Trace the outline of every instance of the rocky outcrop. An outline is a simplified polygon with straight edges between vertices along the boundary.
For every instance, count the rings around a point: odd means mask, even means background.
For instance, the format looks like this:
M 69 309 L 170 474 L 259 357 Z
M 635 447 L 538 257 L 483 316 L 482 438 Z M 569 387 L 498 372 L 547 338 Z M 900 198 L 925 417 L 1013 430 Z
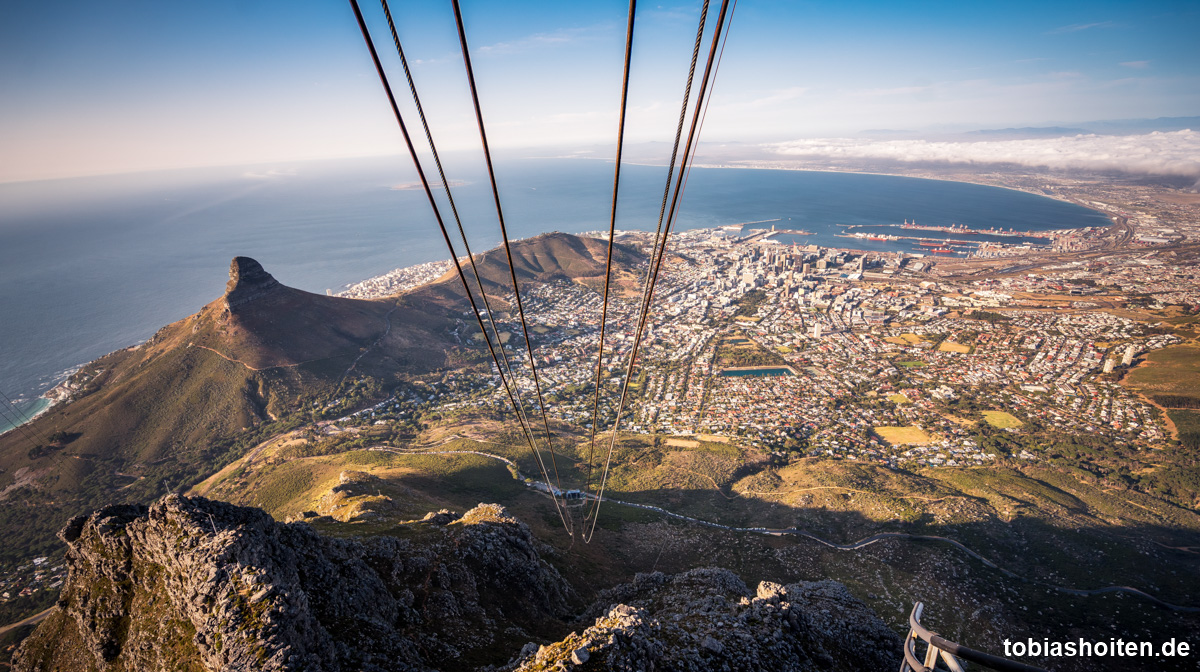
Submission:
M 763 581 L 753 593 L 736 575 L 722 569 L 699 569 L 672 576 L 652 572 L 606 592 L 576 621 L 581 627 L 562 640 L 539 646 L 569 631 L 568 620 L 582 607 L 561 575 L 540 557 L 541 543 L 500 505 L 482 504 L 460 516 L 444 511 L 395 527 L 391 533 L 359 540 L 320 536 L 305 522 L 279 523 L 260 510 L 172 494 L 149 506 L 113 506 L 73 520 L 61 531 L 70 572 L 56 611 L 20 647 L 13 668 L 21 672 L 82 671 L 300 671 L 509 670 L 862 670 L 893 669 L 899 663 L 900 641 L 873 612 L 834 581 L 782 585 Z M 503 668 L 491 667 L 519 650 Z M 349 472 L 342 486 L 359 481 Z
M 587 617 L 594 624 L 550 646 L 528 645 L 508 669 L 518 672 L 541 670 L 710 670 L 849 671 L 895 669 L 899 664 L 900 640 L 870 608 L 849 594 L 843 585 L 832 581 L 806 582 L 785 585 L 763 582 L 753 594 L 737 576 L 724 569 L 698 569 L 674 576 L 658 573 L 638 575 L 634 582 L 603 593 Z
M 269 295 L 273 291 L 283 286 L 255 260 L 251 258 L 239 256 L 233 258 L 231 262 L 229 276 L 224 297 L 226 309 L 232 311 L 238 307 L 265 296 Z
M 464 669 L 482 650 L 519 644 L 545 621 L 567 616 L 572 590 L 552 567 L 541 560 L 529 529 L 496 505 L 481 505 L 455 521 L 411 524 L 394 535 L 354 541 L 320 536 L 304 523 L 280 524 L 260 510 L 171 495 L 148 507 L 111 507 L 71 521 L 60 535 L 68 545 L 69 578 L 59 601 L 60 610 L 23 644 L 15 669 L 24 671 L 62 669 L 131 670 L 387 670 Z

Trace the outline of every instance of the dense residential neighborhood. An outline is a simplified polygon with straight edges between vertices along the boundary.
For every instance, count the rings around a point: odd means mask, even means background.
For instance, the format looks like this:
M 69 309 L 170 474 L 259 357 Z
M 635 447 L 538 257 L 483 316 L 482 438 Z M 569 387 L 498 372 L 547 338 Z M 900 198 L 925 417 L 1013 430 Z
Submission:
M 1161 447 L 1172 437 L 1161 410 L 1117 382 L 1148 353 L 1181 342 L 1178 336 L 1122 315 L 1123 309 L 1200 305 L 1196 273 L 1169 262 L 1173 253 L 1155 249 L 1104 253 L 1106 239 L 1093 231 L 1087 244 L 1101 251 L 1082 260 L 1074 256 L 1025 274 L 1006 267 L 987 273 L 948 273 L 954 265 L 912 254 L 867 252 L 778 242 L 774 233 L 732 226 L 673 234 L 663 271 L 659 274 L 620 426 L 626 431 L 745 440 L 779 454 L 869 461 L 886 465 L 981 465 L 1002 458 L 1033 461 L 1040 457 L 1013 443 L 980 445 L 980 424 L 1013 437 L 1029 430 L 1088 434 L 1139 449 Z M 523 289 L 538 379 L 552 418 L 588 428 L 591 423 L 602 295 L 590 285 L 563 280 Z M 492 377 L 454 372 L 352 416 L 379 424 L 412 420 L 424 413 L 462 413 L 473 408 L 504 412 L 509 403 L 492 366 Z M 634 272 L 639 281 L 610 302 L 601 369 L 600 430 L 612 427 L 637 334 L 638 310 L 650 269 L 645 263 Z M 537 413 L 535 385 L 517 315 L 497 312 L 503 350 L 529 413 Z M 400 281 L 431 277 L 446 266 L 423 265 L 359 284 L 346 295 L 373 296 Z M 640 232 L 617 232 L 615 242 L 651 251 L 652 237 Z M 467 346 L 480 346 L 483 336 L 466 316 L 456 337 Z

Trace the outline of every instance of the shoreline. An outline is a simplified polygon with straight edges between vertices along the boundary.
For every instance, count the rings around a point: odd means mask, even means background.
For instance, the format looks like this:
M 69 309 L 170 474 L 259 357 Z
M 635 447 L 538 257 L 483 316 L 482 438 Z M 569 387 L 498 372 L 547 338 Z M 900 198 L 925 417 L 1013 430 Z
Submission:
M 778 171 L 872 175 L 964 184 L 1004 189 L 1071 204 L 1102 216 L 1110 222 L 1112 218 L 1108 213 L 1063 197 L 1034 192 L 1029 190 L 995 184 L 980 180 L 969 180 L 867 171 L 789 166 L 774 166 L 751 162 L 744 164 L 696 164 L 695 167 L 706 169 L 773 170 Z M 400 272 L 415 272 L 422 268 L 430 269 L 442 265 L 449 267 L 449 258 L 440 261 L 426 262 L 399 267 L 382 274 L 348 281 L 336 290 L 326 290 L 336 296 L 352 296 L 356 293 L 369 293 L 368 286 L 374 283 L 384 284 L 389 275 L 394 275 Z M 54 398 L 45 396 L 69 377 L 70 373 L 56 380 L 50 389 L 38 392 L 29 389 L 25 394 L 35 394 L 50 403 L 35 402 L 29 422 L 44 414 L 58 403 Z M 387 295 L 398 293 L 432 280 L 411 284 L 397 278 L 400 282 L 392 283 L 385 291 Z M 655 162 L 631 161 L 627 165 L 666 167 Z M 869 250 L 862 250 L 850 245 L 825 246 L 827 247 L 862 252 Z M 552 157 L 556 159 L 610 160 L 597 157 Z M 27 423 L 23 422 L 0 432 L 4 434 Z M 806 234 L 777 231 L 776 234 L 801 235 Z M 707 228 L 720 228 L 721 224 L 716 226 Z M 77 365 L 72 370 L 79 370 Z
M 44 396 L 39 396 L 33 402 L 34 406 L 33 410 L 18 410 L 16 411 L 27 418 L 17 424 L 11 425 L 0 431 L 0 436 L 2 436 L 34 422 L 37 418 L 46 413 L 57 404 L 57 402 Z M 9 407 L 16 410 L 15 405 Z
M 997 188 L 1044 198 L 1074 205 L 1102 215 L 1111 220 L 1112 216 L 1108 213 L 1064 197 L 1031 191 L 1026 189 L 977 180 L 951 179 L 950 178 L 859 170 L 841 170 L 829 168 L 792 167 L 778 166 L 739 164 L 693 164 L 692 168 L 713 169 L 759 170 L 845 174 L 870 175 L 956 183 Z M 632 161 L 625 164 L 649 167 L 665 167 L 664 164 Z M 558 157 L 565 159 L 590 157 Z M 1031 171 L 1029 175 L 1037 174 Z

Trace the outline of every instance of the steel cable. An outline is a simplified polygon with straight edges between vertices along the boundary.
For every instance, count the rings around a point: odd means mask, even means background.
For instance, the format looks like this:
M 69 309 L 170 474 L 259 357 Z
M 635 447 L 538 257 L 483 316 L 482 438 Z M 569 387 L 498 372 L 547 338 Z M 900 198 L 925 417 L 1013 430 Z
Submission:
M 556 483 L 551 485 L 551 495 L 557 500 L 561 492 L 561 482 L 552 441 L 552 433 L 550 429 L 535 358 L 530 339 L 510 244 L 500 200 L 499 193 L 476 85 L 461 11 L 458 0 L 452 0 L 458 34 L 472 100 L 484 155 L 508 263 L 516 302 L 540 411 L 543 419 L 552 466 L 554 470 Z
M 523 431 L 529 441 L 539 466 L 545 475 L 544 461 L 539 451 L 535 448 L 524 402 L 509 359 L 503 347 L 501 333 L 496 323 L 492 309 L 472 252 L 438 152 L 421 103 L 387 0 L 380 0 L 407 82 L 440 178 L 480 295 L 493 333 L 499 346 L 501 358 L 508 376 L 514 383 L 515 396 L 517 403 L 514 408 Z M 497 362 L 497 371 L 507 389 L 508 384 Z
M 688 110 L 696 65 L 702 44 L 709 6 L 709 0 L 704 0 L 700 14 L 697 31 L 682 99 L 681 107 L 669 163 L 655 234 L 651 248 L 651 254 L 643 284 L 642 298 L 637 314 L 640 315 L 645 306 L 650 284 L 651 273 L 654 268 L 673 176 L 678 154 L 678 150 Z M 594 501 L 585 517 L 585 521 L 597 512 L 598 502 Z M 589 489 L 590 491 L 590 473 L 591 465 L 589 456 Z M 596 419 L 593 420 L 593 431 L 596 426 Z
M 1 390 L 0 393 L 10 410 L 4 407 L 0 407 L 0 416 L 14 426 L 11 428 L 37 446 L 40 438 L 46 445 L 50 443 L 46 437 L 39 432 L 37 437 L 33 435 L 32 418 L 23 411 Z
M 498 359 L 492 346 L 478 308 L 449 235 L 427 178 L 422 167 L 404 121 L 360 8 L 356 0 L 349 0 L 378 74 L 414 165 L 446 244 L 450 252 L 451 258 L 480 328 L 483 332 L 498 372 L 502 373 Z M 567 522 L 557 497 L 552 493 L 555 505 L 566 529 L 573 535 L 573 531 Z M 510 400 L 516 407 L 516 401 L 510 393 Z
M 612 200 L 603 292 L 602 308 L 596 369 L 594 402 L 584 491 L 590 490 L 597 426 L 603 364 L 603 356 L 610 288 L 611 270 L 615 232 L 615 224 L 617 209 L 624 134 L 635 18 L 636 0 L 630 0 L 628 14 L 621 98 L 620 102 Z
M 691 155 L 702 109 L 701 102 L 704 100 L 728 9 L 730 0 L 722 0 L 698 96 L 696 105 L 683 154 L 683 161 L 677 178 L 670 208 L 665 223 L 660 251 L 654 268 L 648 293 L 633 344 L 616 416 L 610 438 L 610 444 L 602 481 L 595 503 L 590 528 L 583 539 L 588 543 L 593 536 L 606 483 L 621 417 L 627 397 L 630 380 L 632 376 L 638 350 L 643 336 L 655 285 L 660 270 L 671 228 L 681 194 L 686 167 Z

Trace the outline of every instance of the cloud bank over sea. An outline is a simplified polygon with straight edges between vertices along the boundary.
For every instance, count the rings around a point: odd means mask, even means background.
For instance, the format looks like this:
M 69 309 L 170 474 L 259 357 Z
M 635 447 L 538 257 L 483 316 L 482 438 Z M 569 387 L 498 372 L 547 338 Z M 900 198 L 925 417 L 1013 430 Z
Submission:
M 1009 140 L 967 141 L 887 140 L 839 138 L 806 139 L 767 144 L 763 147 L 777 155 L 793 157 L 818 157 L 830 159 L 886 159 L 909 162 L 940 162 L 962 164 L 987 163 L 1008 163 L 1053 169 L 1095 170 L 1200 177 L 1200 131 L 1181 130 L 1172 132 L 1154 132 L 1142 135 L 1108 135 L 1082 134 L 1068 137 Z

